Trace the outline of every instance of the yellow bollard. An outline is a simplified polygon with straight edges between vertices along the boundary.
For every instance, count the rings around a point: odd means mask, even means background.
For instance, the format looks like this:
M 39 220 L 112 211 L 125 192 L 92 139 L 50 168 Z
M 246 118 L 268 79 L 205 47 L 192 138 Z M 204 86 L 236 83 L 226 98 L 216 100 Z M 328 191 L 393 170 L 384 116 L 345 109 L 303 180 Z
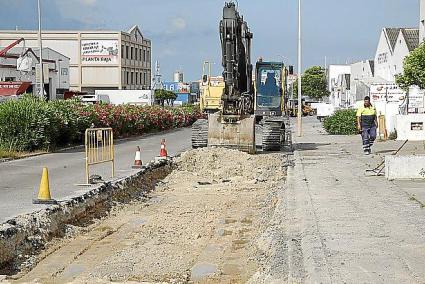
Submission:
M 38 198 L 33 200 L 34 205 L 35 204 L 56 204 L 57 202 L 58 201 L 52 199 L 51 197 L 49 185 L 48 170 L 45 166 L 43 170 L 39 189 Z

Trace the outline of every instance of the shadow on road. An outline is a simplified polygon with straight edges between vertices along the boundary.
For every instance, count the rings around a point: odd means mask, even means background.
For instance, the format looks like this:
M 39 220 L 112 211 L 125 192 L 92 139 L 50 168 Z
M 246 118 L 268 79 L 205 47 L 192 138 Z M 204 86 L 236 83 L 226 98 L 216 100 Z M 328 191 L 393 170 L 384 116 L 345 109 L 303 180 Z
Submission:
M 332 144 L 330 143 L 295 143 L 297 144 L 293 144 L 293 146 L 294 150 L 301 151 L 308 151 L 317 150 L 322 146 L 328 146 Z

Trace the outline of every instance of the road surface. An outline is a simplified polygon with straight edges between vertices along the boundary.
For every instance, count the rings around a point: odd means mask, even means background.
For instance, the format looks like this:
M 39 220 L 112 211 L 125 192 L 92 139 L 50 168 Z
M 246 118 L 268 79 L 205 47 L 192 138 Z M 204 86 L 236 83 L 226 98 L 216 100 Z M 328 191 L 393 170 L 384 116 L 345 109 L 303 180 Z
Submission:
M 57 153 L 48 154 L 10 162 L 0 163 L 0 215 L 0 223 L 18 215 L 28 213 L 44 208 L 45 205 L 33 205 L 31 200 L 37 196 L 43 166 L 49 169 L 50 190 L 53 198 L 57 200 L 64 200 L 70 197 L 78 195 L 90 189 L 90 187 L 82 187 L 76 185 L 85 183 L 85 178 L 84 148 Z M 135 139 L 125 140 L 116 143 L 115 151 L 116 165 L 116 178 L 124 177 L 135 171 L 131 167 L 134 161 L 136 146 L 141 146 L 141 154 L 143 162 L 147 162 L 159 155 L 161 137 L 167 139 L 167 149 L 170 156 L 190 148 L 191 144 L 190 138 L 191 134 L 191 128 L 184 128 L 169 132 L 157 134 Z M 106 166 L 100 165 L 95 167 L 91 174 L 99 174 L 106 180 L 110 179 L 111 172 L 110 163 Z

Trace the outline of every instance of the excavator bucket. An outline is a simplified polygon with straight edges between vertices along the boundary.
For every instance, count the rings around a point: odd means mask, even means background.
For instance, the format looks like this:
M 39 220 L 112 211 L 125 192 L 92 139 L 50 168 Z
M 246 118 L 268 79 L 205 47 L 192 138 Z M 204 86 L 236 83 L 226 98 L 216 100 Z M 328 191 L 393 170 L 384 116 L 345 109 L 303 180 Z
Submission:
M 255 117 L 248 115 L 243 116 L 235 115 L 223 115 L 219 113 L 209 115 L 208 140 L 208 146 L 213 147 L 221 147 L 240 150 L 254 155 L 256 150 L 255 135 Z

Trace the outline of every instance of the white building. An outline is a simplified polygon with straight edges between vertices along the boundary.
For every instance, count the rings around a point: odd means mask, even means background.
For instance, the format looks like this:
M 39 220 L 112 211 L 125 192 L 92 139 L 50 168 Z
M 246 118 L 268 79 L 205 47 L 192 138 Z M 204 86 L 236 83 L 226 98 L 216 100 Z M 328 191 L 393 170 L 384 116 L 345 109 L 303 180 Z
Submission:
M 420 42 L 423 42 L 425 39 L 425 0 L 420 0 L 420 24 L 419 28 L 420 34 Z
M 329 65 L 327 73 L 328 85 L 328 89 L 331 94 L 329 98 L 330 102 L 333 106 L 337 108 L 341 107 L 345 107 L 348 101 L 346 95 L 347 86 L 349 91 L 349 86 L 350 82 L 347 82 L 347 78 L 349 81 L 349 76 L 351 73 L 351 65 Z M 343 88 L 343 84 L 345 84 L 346 88 Z
M 332 89 L 332 87 L 337 83 L 338 77 L 342 74 L 350 74 L 351 72 L 351 66 L 349 65 L 330 65 L 328 66 L 327 75 L 328 85 L 328 89 L 331 93 Z
M 365 96 L 369 95 L 369 91 L 365 82 L 374 76 L 374 60 L 365 60 L 367 61 L 362 61 L 351 64 L 350 90 L 350 93 L 352 100 L 357 101 L 363 100 Z
M 61 53 L 70 58 L 70 87 L 72 90 L 93 93 L 97 89 L 151 89 L 151 41 L 145 38 L 138 27 L 134 26 L 128 32 L 120 31 L 43 31 L 43 47 L 49 47 Z M 6 46 L 17 39 L 24 38 L 27 47 L 31 47 L 35 50 L 38 46 L 37 37 L 37 31 L 21 31 L 11 30 L 9 31 L 0 31 L 0 46 Z
M 39 61 L 39 51 L 34 52 L 31 48 L 24 51 L 15 47 L 8 52 L 5 57 L 0 58 L 0 89 L 0 96 L 5 97 L 18 95 L 22 92 L 38 94 L 39 86 L 39 71 L 38 67 Z M 44 90 L 46 99 L 53 100 L 57 98 L 63 98 L 64 92 L 68 91 L 70 86 L 69 82 L 69 63 L 70 59 L 62 54 L 49 48 L 43 48 L 43 64 L 44 70 L 43 74 L 44 80 Z M 21 52 L 28 60 L 28 68 L 24 71 L 17 70 L 20 63 L 18 58 L 21 57 Z M 17 94 L 12 94 L 17 91 L 20 83 L 25 90 L 21 89 Z M 8 84 L 10 89 L 8 91 L 4 89 Z M 14 84 L 14 88 L 10 88 L 10 84 Z
M 403 62 L 406 56 L 419 45 L 419 30 L 415 28 L 384 28 L 381 33 L 375 57 L 375 76 L 390 82 L 395 82 L 395 76 L 403 72 Z

